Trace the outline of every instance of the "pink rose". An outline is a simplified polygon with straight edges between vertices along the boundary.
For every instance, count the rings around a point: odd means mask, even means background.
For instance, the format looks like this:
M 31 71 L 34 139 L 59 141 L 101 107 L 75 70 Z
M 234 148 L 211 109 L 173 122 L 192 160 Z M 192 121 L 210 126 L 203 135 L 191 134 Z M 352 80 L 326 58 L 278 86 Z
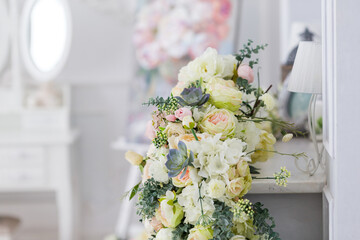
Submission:
M 152 123 L 154 122 L 151 120 L 149 121 L 148 122 L 146 127 L 145 136 L 151 140 L 153 140 L 156 136 L 155 130 Z
M 177 118 L 181 120 L 184 120 L 182 119 L 186 116 L 192 116 L 192 113 L 190 109 L 184 107 L 182 108 L 181 108 L 176 111 L 175 112 L 176 119 Z
M 245 64 L 241 64 L 238 69 L 237 72 L 238 70 L 238 76 L 242 78 L 247 80 L 250 84 L 251 83 L 254 81 L 254 75 L 253 70 L 249 65 Z
M 175 121 L 177 117 L 174 115 L 168 115 L 165 117 L 168 121 L 173 122 Z

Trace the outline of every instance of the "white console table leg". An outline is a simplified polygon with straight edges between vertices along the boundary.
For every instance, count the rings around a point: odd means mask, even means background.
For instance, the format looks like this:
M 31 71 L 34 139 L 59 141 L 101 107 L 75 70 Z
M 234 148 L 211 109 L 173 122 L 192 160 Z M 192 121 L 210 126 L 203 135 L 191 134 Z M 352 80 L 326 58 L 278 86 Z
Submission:
M 73 180 L 71 155 L 71 152 L 69 148 L 56 147 L 56 149 L 52 149 L 51 154 L 55 154 L 51 158 L 51 174 L 53 174 L 52 179 L 56 180 L 55 181 L 56 197 L 58 209 L 59 238 L 59 240 L 78 240 L 76 232 L 75 209 L 75 203 L 74 199 L 76 199 L 75 192 L 75 184 Z

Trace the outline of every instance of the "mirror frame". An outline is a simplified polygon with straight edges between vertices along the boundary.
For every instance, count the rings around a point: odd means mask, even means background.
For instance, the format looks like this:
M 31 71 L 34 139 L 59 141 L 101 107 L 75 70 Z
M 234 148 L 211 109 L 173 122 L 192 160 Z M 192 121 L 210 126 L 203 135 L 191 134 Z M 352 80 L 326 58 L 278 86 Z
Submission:
M 0 54 L 0 73 L 3 71 L 6 66 L 9 59 L 10 47 L 11 30 L 10 29 L 10 19 L 8 9 L 8 7 L 5 1 L 6 0 L 0 0 L 0 22 L 4 23 L 2 27 L 4 32 L 5 37 L 3 42 L 0 42 L 5 46 L 1 46 L 3 47 L 5 51 Z
M 38 69 L 38 68 L 33 61 L 30 52 L 28 29 L 28 27 L 30 24 L 30 19 L 31 13 L 34 7 L 38 0 L 27 0 L 24 5 L 21 19 L 20 32 L 20 51 L 23 59 L 24 65 L 29 74 L 33 77 L 35 81 L 39 82 L 43 82 L 50 81 L 57 77 L 63 68 L 65 64 L 69 54 L 71 45 L 72 33 L 72 21 L 70 9 L 67 0 L 59 0 L 64 7 L 65 12 L 66 28 L 67 30 L 65 44 L 63 53 L 58 62 L 53 69 L 47 72 L 44 72 Z

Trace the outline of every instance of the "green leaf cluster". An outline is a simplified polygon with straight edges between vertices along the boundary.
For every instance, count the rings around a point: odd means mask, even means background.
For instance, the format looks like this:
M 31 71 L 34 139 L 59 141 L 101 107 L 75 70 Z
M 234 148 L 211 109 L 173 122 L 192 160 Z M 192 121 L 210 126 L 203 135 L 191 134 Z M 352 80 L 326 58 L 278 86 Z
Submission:
M 247 43 L 243 45 L 243 49 L 241 49 L 239 50 L 239 54 L 235 54 L 236 60 L 238 60 L 238 64 L 240 64 L 246 59 L 251 59 L 253 54 L 258 54 L 260 50 L 264 50 L 268 45 L 269 44 L 259 45 L 253 46 L 253 41 L 249 39 Z M 249 61 L 249 65 L 252 69 L 254 65 L 258 64 L 258 59 L 254 59 L 256 60 L 251 60 Z
M 265 235 L 269 237 L 269 239 L 276 240 L 281 240 L 278 233 L 274 231 L 275 225 L 276 227 L 274 219 L 270 214 L 268 209 L 262 206 L 264 205 L 259 202 L 258 202 L 253 205 L 254 214 L 253 223 L 256 229 L 256 234 L 259 235 Z
M 172 240 L 180 240 L 187 239 L 188 236 L 193 226 L 190 224 L 182 222 L 173 230 L 173 236 Z
M 214 222 L 212 226 L 213 231 L 213 239 L 211 240 L 227 240 L 231 239 L 234 235 L 231 230 L 233 226 L 233 212 L 232 212 L 230 207 L 228 206 L 223 202 L 215 200 L 214 204 L 215 206 L 215 210 L 212 216 L 214 220 Z
M 167 144 L 168 138 L 165 132 L 164 133 L 164 128 L 160 128 L 160 131 L 157 131 L 156 136 L 153 140 L 152 142 L 155 146 L 157 148 L 161 148 L 162 146 Z
M 259 88 L 258 87 L 254 87 L 250 84 L 249 84 L 248 80 L 244 79 L 240 77 L 238 77 L 236 82 L 240 89 L 240 91 L 242 91 L 246 93 L 247 94 L 252 94 L 250 93 L 254 92 L 256 97 L 260 94 L 261 95 L 259 92 Z
M 145 106 L 153 106 L 157 107 L 159 111 L 163 112 L 163 111 L 167 112 L 171 112 L 177 110 L 179 103 L 177 99 L 171 95 L 171 96 L 165 99 L 165 98 L 157 96 L 158 97 L 153 98 L 149 98 L 148 102 L 142 104 Z
M 144 219 L 148 219 L 152 218 L 155 214 L 156 209 L 159 207 L 159 203 L 158 199 L 166 194 L 167 190 L 172 191 L 174 188 L 173 184 L 170 182 L 167 184 L 160 183 L 151 178 L 146 181 L 140 189 L 139 200 L 137 204 L 137 214 L 143 218 Z

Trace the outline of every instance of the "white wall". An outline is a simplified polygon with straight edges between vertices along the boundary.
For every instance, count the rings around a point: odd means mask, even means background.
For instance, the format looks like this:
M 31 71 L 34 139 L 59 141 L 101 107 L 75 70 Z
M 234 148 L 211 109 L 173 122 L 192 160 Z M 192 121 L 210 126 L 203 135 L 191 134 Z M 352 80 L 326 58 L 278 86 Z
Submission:
M 81 223 L 80 230 L 83 234 L 83 239 L 90 239 L 99 240 L 106 234 L 113 233 L 120 203 L 120 198 L 124 190 L 123 184 L 126 177 L 125 169 L 129 166 L 123 159 L 122 154 L 111 149 L 110 145 L 119 135 L 123 134 L 126 124 L 128 93 L 127 85 L 133 76 L 134 66 L 131 23 L 132 19 L 127 1 L 107 1 L 116 2 L 121 6 L 111 12 L 100 11 L 88 5 L 86 0 L 70 0 L 70 5 L 73 18 L 73 38 L 71 52 L 67 64 L 58 81 L 72 84 L 72 118 L 73 126 L 80 131 L 80 136 L 78 154 L 78 167 L 77 176 L 80 182 L 81 212 L 80 219 Z
M 325 12 L 330 18 L 326 20 L 326 24 L 329 28 L 334 30 L 334 46 L 330 46 L 330 50 L 334 50 L 334 55 L 331 55 L 331 51 L 327 51 L 328 57 L 326 67 L 330 72 L 325 80 L 329 84 L 334 83 L 333 87 L 329 89 L 324 89 L 325 93 L 329 96 L 329 100 L 333 100 L 335 104 L 327 106 L 333 110 L 333 123 L 328 127 L 334 131 L 334 136 L 330 141 L 330 147 L 334 147 L 334 154 L 328 159 L 329 167 L 328 175 L 329 181 L 329 185 L 334 205 L 332 210 L 333 214 L 333 225 L 330 226 L 333 236 L 332 240 L 343 239 L 358 239 L 360 234 L 360 217 L 358 213 L 360 212 L 360 206 L 358 203 L 360 199 L 360 194 L 357 186 L 360 181 L 360 177 L 359 173 L 360 165 L 358 150 L 358 139 L 360 131 L 360 126 L 357 121 L 360 117 L 360 109 L 358 105 L 360 102 L 360 96 L 359 92 L 360 86 L 359 78 L 360 72 L 358 65 L 360 61 L 360 32 L 359 28 L 360 16 L 355 10 L 360 8 L 360 2 L 352 0 L 323 0 L 329 8 Z M 328 40 L 324 43 L 329 43 L 330 35 Z

